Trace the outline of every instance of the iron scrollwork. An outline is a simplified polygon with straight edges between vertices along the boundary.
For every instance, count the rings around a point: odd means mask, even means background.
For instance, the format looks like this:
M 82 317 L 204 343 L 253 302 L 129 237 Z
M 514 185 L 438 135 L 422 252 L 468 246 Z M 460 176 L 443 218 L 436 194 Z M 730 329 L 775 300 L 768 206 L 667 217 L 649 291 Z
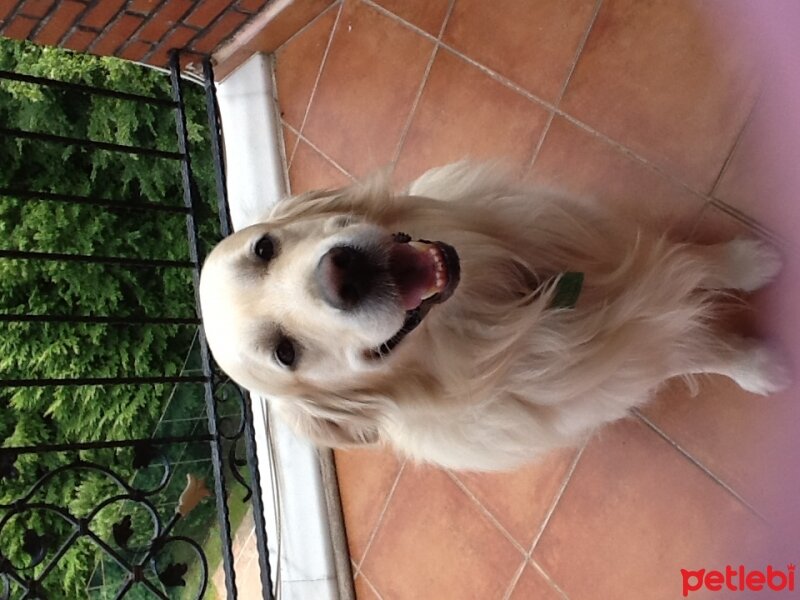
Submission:
M 0 600 L 47 598 L 45 579 L 65 554 L 80 540 L 88 540 L 124 571 L 126 576 L 115 597 L 122 599 L 134 585 L 142 585 L 157 598 L 170 599 L 164 589 L 186 585 L 185 576 L 190 566 L 185 562 L 163 561 L 170 556 L 164 550 L 171 545 L 184 544 L 196 555 L 200 571 L 200 580 L 194 598 L 198 600 L 204 596 L 208 583 L 208 563 L 202 548 L 195 540 L 173 533 L 176 524 L 190 513 L 202 500 L 211 495 L 203 480 L 188 473 L 186 486 L 171 517 L 165 522 L 154 503 L 154 497 L 165 489 L 171 478 L 173 469 L 168 458 L 158 446 L 158 440 L 143 440 L 123 445 L 133 448 L 133 465 L 137 470 L 159 462 L 162 472 L 160 480 L 152 487 L 139 487 L 127 482 L 109 467 L 80 457 L 41 475 L 22 496 L 10 503 L 0 504 L 0 537 L 12 526 L 15 519 L 31 513 L 46 513 L 68 524 L 68 533 L 62 541 L 51 531 L 39 532 L 26 527 L 21 534 L 21 553 L 28 556 L 23 563 L 20 556 L 10 557 L 0 552 Z M 104 499 L 83 516 L 67 508 L 38 498 L 45 495 L 49 483 L 57 484 L 60 474 L 90 472 L 102 475 L 117 488 L 119 492 Z M 111 505 L 131 503 L 149 516 L 153 529 L 139 547 L 132 545 L 137 526 L 130 510 L 111 525 L 110 540 L 93 529 L 92 525 L 99 513 Z M 19 475 L 15 465 L 18 455 L 13 451 L 0 450 L 0 482 Z
M 229 442 L 227 457 L 227 465 L 233 478 L 246 490 L 242 500 L 248 502 L 254 493 L 248 481 L 242 473 L 241 469 L 248 466 L 248 459 L 239 455 L 244 441 L 247 414 L 246 403 L 250 401 L 245 391 L 214 365 L 214 375 L 213 397 L 218 406 L 219 421 L 218 426 L 220 436 Z M 236 404 L 235 411 L 225 410 L 229 404 Z

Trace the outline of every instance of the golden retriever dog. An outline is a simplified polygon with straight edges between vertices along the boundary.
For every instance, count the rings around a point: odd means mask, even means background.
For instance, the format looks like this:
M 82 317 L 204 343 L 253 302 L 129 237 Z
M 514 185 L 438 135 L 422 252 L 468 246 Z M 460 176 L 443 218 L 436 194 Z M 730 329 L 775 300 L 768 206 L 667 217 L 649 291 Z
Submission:
M 718 307 L 733 289 L 752 291 L 768 283 L 780 269 L 780 256 L 766 244 L 748 238 L 707 246 L 669 241 L 664 235 L 593 205 L 547 191 L 525 188 L 486 166 L 460 163 L 428 171 L 400 195 L 378 180 L 344 189 L 308 193 L 280 202 L 265 219 L 226 238 L 210 253 L 202 272 L 200 293 L 205 332 L 216 361 L 238 384 L 269 398 L 279 414 L 315 443 L 335 447 L 387 443 L 406 456 L 454 469 L 495 470 L 512 468 L 559 446 L 577 443 L 601 425 L 620 419 L 648 400 L 666 379 L 709 373 L 726 375 L 751 392 L 767 395 L 788 385 L 788 373 L 780 358 L 759 341 L 724 332 L 718 324 Z

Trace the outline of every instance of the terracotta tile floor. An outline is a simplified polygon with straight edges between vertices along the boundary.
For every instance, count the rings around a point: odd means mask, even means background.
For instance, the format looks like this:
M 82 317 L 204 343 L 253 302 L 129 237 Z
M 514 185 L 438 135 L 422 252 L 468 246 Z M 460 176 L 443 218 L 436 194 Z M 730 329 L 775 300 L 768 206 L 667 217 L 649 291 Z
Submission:
M 248 600 L 262 597 L 262 590 L 254 521 L 252 509 L 245 516 L 239 527 L 234 533 L 233 546 L 232 544 L 237 591 L 239 597 Z M 221 563 L 210 578 L 210 584 L 213 588 L 213 596 L 218 600 L 227 600 L 227 595 L 224 569 Z
M 494 0 L 338 1 L 276 51 L 276 75 L 290 185 L 294 193 L 317 187 L 342 185 L 380 167 L 394 166 L 396 182 L 405 183 L 428 168 L 464 157 L 503 159 L 524 178 L 592 196 L 689 238 L 712 242 L 740 233 L 791 232 L 790 224 L 772 217 L 769 172 L 770 149 L 759 148 L 766 126 L 762 117 L 772 98 L 752 49 L 757 42 L 727 3 L 681 0 Z M 358 597 L 362 600 L 531 599 L 679 599 L 680 570 L 741 562 L 767 540 L 771 518 L 782 496 L 773 483 L 777 442 L 790 435 L 799 420 L 788 395 L 767 400 L 748 395 L 724 379 L 708 378 L 693 399 L 682 385 L 669 385 L 641 415 L 601 431 L 585 447 L 559 452 L 517 472 L 487 475 L 452 473 L 403 462 L 387 451 L 337 452 L 337 464 Z M 756 299 L 763 315 L 779 315 L 794 306 L 781 293 L 789 276 Z M 794 333 L 764 317 L 754 324 L 790 345 Z

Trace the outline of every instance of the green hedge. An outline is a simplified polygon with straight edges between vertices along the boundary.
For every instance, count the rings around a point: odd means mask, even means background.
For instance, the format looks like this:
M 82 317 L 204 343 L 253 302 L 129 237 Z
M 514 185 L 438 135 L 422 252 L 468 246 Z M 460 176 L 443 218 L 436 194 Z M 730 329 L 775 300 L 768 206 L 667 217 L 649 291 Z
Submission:
M 196 331 L 194 327 L 0 323 L 0 378 L 62 377 L 178 374 L 181 370 Z M 5 313 L 111 315 L 195 316 L 190 272 L 176 268 L 130 269 L 111 266 L 0 259 L 0 309 Z M 152 436 L 174 391 L 172 385 L 0 389 L 0 443 L 4 446 L 146 437 Z M 0 244 L 1 248 L 101 255 L 177 259 L 188 259 L 184 216 L 134 211 L 112 212 L 96 207 L 18 198 L 12 194 L 0 196 Z M 183 201 L 179 164 L 175 161 L 0 137 L 0 187 L 103 197 L 123 203 L 146 201 L 180 205 Z M 8 127 L 166 150 L 177 150 L 174 113 L 163 107 L 8 81 L 0 83 L 0 122 Z M 168 78 L 162 73 L 119 60 L 80 55 L 0 38 L 0 69 L 160 97 L 169 97 Z M 187 116 L 197 184 L 203 199 L 213 200 L 213 183 L 203 94 L 199 86 L 187 85 Z M 75 514 L 84 514 L 114 488 L 102 476 L 66 474 L 50 485 L 40 499 L 69 507 Z M 94 548 L 83 542 L 67 554 L 47 580 L 48 592 L 55 598 L 83 598 L 96 563 Z M 17 518 L 0 536 L 0 553 L 16 562 L 28 560 L 18 532 L 26 528 L 62 541 L 68 528 L 57 520 L 32 513 Z M 18 477 L 0 481 L 0 504 L 18 498 L 38 475 L 76 457 L 61 455 L 22 455 L 17 461 Z M 131 457 L 124 452 L 85 453 L 84 458 L 107 460 L 119 467 L 122 476 L 132 477 Z M 188 418 L 204 416 L 202 394 L 182 394 L 181 414 Z M 106 536 L 120 511 L 106 510 L 91 527 Z M 214 218 L 204 225 L 205 238 L 213 237 Z

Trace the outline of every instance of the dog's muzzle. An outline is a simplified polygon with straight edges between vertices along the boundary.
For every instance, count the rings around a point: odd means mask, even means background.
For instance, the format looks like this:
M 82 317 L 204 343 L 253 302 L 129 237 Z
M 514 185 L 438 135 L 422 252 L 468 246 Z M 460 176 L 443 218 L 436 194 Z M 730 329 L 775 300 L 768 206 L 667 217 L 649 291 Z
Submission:
M 460 280 L 460 260 L 453 246 L 438 241 L 412 240 L 406 233 L 393 234 L 393 241 L 388 253 L 388 260 L 379 261 L 368 251 L 354 246 L 342 245 L 332 247 L 321 258 L 316 269 L 316 281 L 322 297 L 330 306 L 343 311 L 356 310 L 372 298 L 382 296 L 388 285 L 406 312 L 404 323 L 396 334 L 377 347 L 365 351 L 368 358 L 385 357 L 412 331 L 419 325 L 433 306 L 443 302 L 452 296 Z

